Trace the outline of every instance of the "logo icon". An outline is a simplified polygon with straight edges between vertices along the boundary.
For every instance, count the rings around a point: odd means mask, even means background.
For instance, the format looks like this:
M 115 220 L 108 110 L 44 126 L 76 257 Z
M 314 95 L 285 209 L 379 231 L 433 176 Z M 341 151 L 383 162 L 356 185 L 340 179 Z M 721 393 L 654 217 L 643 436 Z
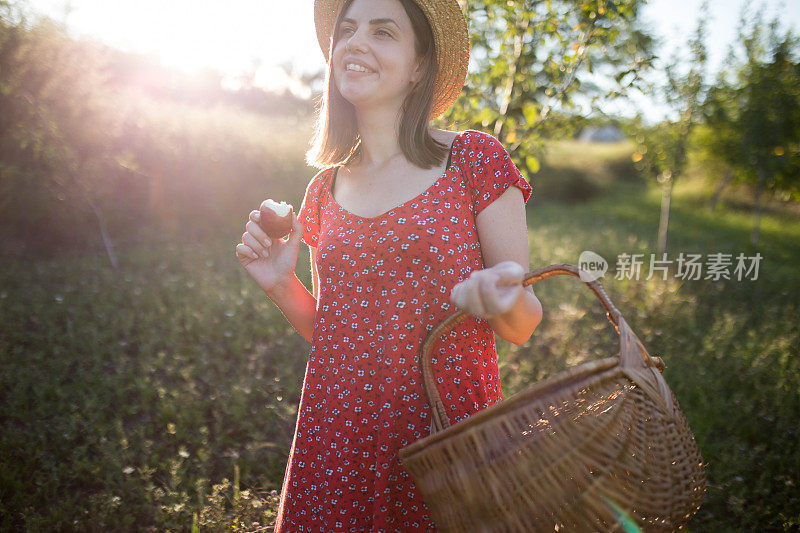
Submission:
M 608 264 L 606 260 L 595 252 L 585 250 L 580 254 L 578 263 L 580 279 L 585 282 L 590 282 L 602 278 L 608 269 Z

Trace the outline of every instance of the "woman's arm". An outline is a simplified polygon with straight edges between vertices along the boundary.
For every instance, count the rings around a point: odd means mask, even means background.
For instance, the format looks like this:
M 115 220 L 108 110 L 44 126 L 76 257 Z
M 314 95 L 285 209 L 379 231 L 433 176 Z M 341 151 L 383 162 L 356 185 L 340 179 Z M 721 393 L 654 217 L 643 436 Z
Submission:
M 298 332 L 302 336 L 310 343 L 312 340 L 317 300 L 307 289 L 294 273 L 286 283 L 277 286 L 270 290 L 265 290 L 266 294 L 280 309 L 286 318 Z
M 529 253 L 525 207 L 522 193 L 519 188 L 512 186 L 496 200 L 482 210 L 476 219 L 476 223 L 485 266 L 483 270 L 473 271 L 470 278 L 456 285 L 451 293 L 451 301 L 458 307 L 473 315 L 486 318 L 495 333 L 505 340 L 517 344 L 525 344 L 541 321 L 543 312 L 541 304 L 530 286 L 522 287 L 521 283 L 529 269 Z
M 286 318 L 305 339 L 311 342 L 313 332 L 317 301 L 315 296 L 318 292 L 318 275 L 316 271 L 315 248 L 310 247 L 311 257 L 312 279 L 314 294 L 310 293 L 295 274 L 296 264 L 303 227 L 293 212 L 293 229 L 288 239 L 270 239 L 258 225 L 259 211 L 252 211 L 240 244 L 236 248 L 237 256 L 243 266 L 272 301 L 279 307 Z
M 280 308 L 284 315 L 300 334 L 311 344 L 312 339 L 319 287 L 319 280 L 316 261 L 316 247 L 309 247 L 313 295 L 309 292 L 299 279 L 294 274 L 288 284 L 282 285 L 271 291 L 265 291 L 272 301 Z

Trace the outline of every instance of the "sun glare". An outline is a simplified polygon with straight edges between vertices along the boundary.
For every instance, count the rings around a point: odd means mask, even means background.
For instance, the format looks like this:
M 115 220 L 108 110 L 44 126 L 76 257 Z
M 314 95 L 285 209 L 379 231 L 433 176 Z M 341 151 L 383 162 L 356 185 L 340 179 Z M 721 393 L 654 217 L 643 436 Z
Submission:
M 288 62 L 301 72 L 322 69 L 324 60 L 317 44 L 313 28 L 313 2 L 282 2 L 251 0 L 207 1 L 171 0 L 167 1 L 143 0 L 136 2 L 110 2 L 106 0 L 30 0 L 34 9 L 60 21 L 65 21 L 75 35 L 89 35 L 120 49 L 155 55 L 166 65 L 189 72 L 210 68 L 232 78 L 249 72 L 265 86 L 285 81 L 278 66 Z

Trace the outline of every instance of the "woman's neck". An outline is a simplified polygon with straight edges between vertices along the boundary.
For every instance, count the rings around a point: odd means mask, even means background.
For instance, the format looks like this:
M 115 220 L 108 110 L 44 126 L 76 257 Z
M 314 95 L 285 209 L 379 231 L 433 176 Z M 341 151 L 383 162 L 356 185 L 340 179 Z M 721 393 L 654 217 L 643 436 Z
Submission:
M 369 168 L 382 167 L 391 160 L 402 153 L 399 141 L 398 129 L 399 114 L 398 110 L 388 109 L 367 110 L 357 110 L 357 119 L 358 129 L 361 140 L 361 158 L 358 165 Z

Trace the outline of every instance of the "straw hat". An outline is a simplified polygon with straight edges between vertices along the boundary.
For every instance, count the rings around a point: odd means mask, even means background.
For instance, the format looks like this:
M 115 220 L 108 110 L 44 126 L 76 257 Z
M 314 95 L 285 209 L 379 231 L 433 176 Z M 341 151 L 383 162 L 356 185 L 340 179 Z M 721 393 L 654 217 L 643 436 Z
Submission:
M 435 83 L 430 118 L 438 117 L 452 105 L 462 90 L 467 74 L 470 48 L 468 30 L 466 20 L 457 0 L 414 0 L 426 15 L 431 27 L 435 44 L 438 67 Z M 315 0 L 315 23 L 319 43 L 327 62 L 330 42 L 337 16 L 345 0 Z

